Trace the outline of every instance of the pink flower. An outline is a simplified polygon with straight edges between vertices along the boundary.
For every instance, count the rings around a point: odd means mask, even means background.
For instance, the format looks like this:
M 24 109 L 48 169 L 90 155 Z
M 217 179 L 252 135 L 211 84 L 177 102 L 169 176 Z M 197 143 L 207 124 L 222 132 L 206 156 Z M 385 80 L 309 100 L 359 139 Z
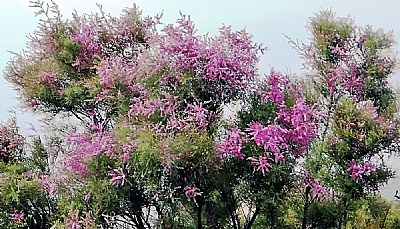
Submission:
M 56 77 L 55 73 L 51 72 L 44 72 L 40 73 L 40 75 L 43 81 L 51 85 L 53 85 L 55 81 Z
M 73 40 L 79 43 L 82 47 L 78 56 L 75 61 L 75 65 L 79 69 L 83 69 L 92 66 L 95 59 L 99 57 L 100 51 L 100 47 L 96 40 L 96 31 L 94 31 L 93 27 L 89 26 L 85 26 L 81 31 L 77 33 L 73 36 Z
M 39 103 L 36 99 L 32 99 L 28 102 L 28 106 L 31 108 L 36 108 L 39 104 Z
M 52 198 L 56 197 L 57 191 L 58 191 L 59 181 L 55 177 L 48 175 L 43 175 L 39 177 L 38 181 L 42 189 Z
M 284 136 L 286 135 L 286 130 L 285 130 L 278 125 L 270 125 L 264 128 L 261 124 L 257 123 L 253 123 L 248 130 L 252 131 L 251 132 L 252 138 L 258 146 L 260 146 L 264 148 L 265 152 L 270 151 L 274 153 L 280 153 L 280 148 L 286 148 Z
M 330 46 L 332 53 L 337 55 L 341 57 L 345 56 L 346 54 L 345 49 L 344 51 L 343 47 L 341 47 L 338 45 L 334 46 Z
M 365 173 L 363 174 L 367 176 L 371 174 L 371 172 L 375 172 L 376 170 L 375 165 L 373 165 L 373 164 L 369 162 L 365 162 L 364 164 L 363 162 L 362 168 L 364 172 Z
M 242 145 L 245 140 L 245 134 L 241 132 L 238 128 L 232 128 L 227 140 L 224 141 L 220 143 L 217 149 L 217 151 L 222 159 L 233 157 L 241 159 L 243 158 L 243 155 L 241 149 L 242 149 Z
M 281 153 L 280 152 L 276 152 L 275 154 L 274 152 L 275 162 L 280 163 L 278 162 L 282 162 L 286 160 L 285 156 Z
M 357 165 L 354 159 L 349 163 L 349 170 L 351 174 L 352 179 L 357 181 L 358 180 L 361 178 L 363 172 L 361 168 Z
M 79 220 L 79 212 L 78 210 L 76 211 L 69 210 L 69 217 L 67 219 L 67 223 L 68 229 L 81 229 L 82 227 L 82 221 Z
M 283 105 L 285 96 L 284 95 L 284 89 L 287 85 L 287 79 L 278 73 L 272 72 L 268 77 L 266 81 L 266 86 L 261 87 L 260 95 L 263 102 L 264 102 L 268 99 L 277 104 L 278 105 Z M 267 89 L 264 88 L 267 87 Z
M 189 108 L 188 121 L 193 122 L 199 126 L 200 128 L 204 128 L 207 127 L 209 120 L 208 121 L 209 112 L 208 110 L 204 108 L 202 103 L 197 104 L 189 105 Z
M 358 166 L 356 162 L 353 158 L 349 164 L 349 168 L 348 170 L 350 171 L 352 179 L 356 181 L 357 181 L 363 177 L 361 176 L 369 176 L 371 173 L 376 171 L 376 170 L 375 166 L 371 163 L 369 162 L 365 162 L 359 165 Z
M 325 199 L 329 197 L 329 193 L 326 187 L 320 184 L 316 179 L 310 178 L 311 179 L 307 186 L 311 187 L 311 190 L 313 194 L 313 199 L 318 198 L 320 198 Z
M 122 151 L 122 155 L 120 157 L 121 162 L 125 164 L 128 164 L 130 161 L 131 154 L 132 150 L 133 150 L 137 147 L 137 143 L 136 145 L 134 145 L 123 143 L 122 144 L 121 142 L 120 147 Z
M 123 168 L 117 168 L 119 169 L 114 169 L 108 172 L 108 174 L 111 178 L 111 182 L 114 186 L 118 187 L 119 186 L 123 186 L 126 180 L 126 177 L 122 169 Z
M 110 133 L 105 133 L 99 132 L 92 135 L 72 133 L 68 136 L 67 140 L 67 144 L 73 145 L 75 146 L 72 152 L 68 153 L 63 161 L 65 167 L 71 170 L 72 172 L 77 173 L 85 177 L 88 175 L 88 169 L 85 161 L 87 158 L 96 157 L 102 154 L 109 156 L 116 156 L 116 146 L 115 139 L 114 135 Z
M 247 159 L 250 160 L 253 165 L 257 166 L 257 171 L 261 171 L 264 176 L 266 175 L 264 174 L 270 170 L 268 169 L 272 166 L 268 163 L 266 156 L 259 156 L 258 158 L 250 157 Z
M 18 224 L 22 224 L 24 222 L 25 216 L 23 212 L 18 210 L 14 210 L 14 211 L 11 215 L 11 220 L 15 222 L 14 223 Z
M 197 196 L 201 196 L 201 192 L 199 192 L 197 188 L 190 186 L 186 186 L 184 189 L 185 194 L 188 199 L 188 200 L 193 199 L 193 201 L 196 197 Z

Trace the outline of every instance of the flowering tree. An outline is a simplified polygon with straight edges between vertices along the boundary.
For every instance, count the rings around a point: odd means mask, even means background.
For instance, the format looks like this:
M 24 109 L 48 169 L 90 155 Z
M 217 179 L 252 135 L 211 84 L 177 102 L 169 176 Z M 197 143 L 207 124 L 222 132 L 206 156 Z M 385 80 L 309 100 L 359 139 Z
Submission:
M 143 18 L 136 8 L 126 9 L 120 17 L 109 16 L 100 9 L 100 13 L 80 15 L 74 14 L 72 20 L 64 20 L 56 5 L 47 6 L 38 0 L 34 4 L 45 17 L 32 37 L 26 52 L 16 55 L 5 70 L 5 77 L 17 88 L 26 107 L 48 114 L 62 114 L 73 117 L 84 127 L 82 131 L 71 130 L 65 140 L 65 149 L 54 167 L 49 164 L 41 144 L 37 143 L 32 157 L 38 171 L 34 177 L 46 199 L 52 204 L 44 210 L 45 217 L 52 212 L 51 223 L 60 228 L 132 227 L 137 228 L 216 228 L 288 227 L 288 201 L 304 189 L 305 195 L 302 212 L 303 226 L 313 222 L 308 214 L 325 198 L 334 196 L 329 202 L 343 205 L 344 213 L 334 221 L 344 226 L 351 201 L 364 196 L 374 190 L 392 174 L 384 167 L 368 161 L 388 146 L 396 137 L 395 125 L 391 121 L 395 111 L 393 93 L 388 89 L 386 78 L 393 63 L 376 51 L 390 46 L 384 36 L 371 32 L 366 35 L 364 43 L 372 36 L 371 46 L 356 46 L 357 32 L 348 24 L 322 17 L 311 21 L 318 39 L 304 49 L 314 71 L 316 86 L 310 93 L 298 82 L 277 72 L 272 72 L 264 79 L 259 79 L 256 65 L 263 48 L 252 41 L 251 36 L 244 31 L 232 31 L 230 27 L 222 27 L 216 36 L 198 35 L 193 22 L 185 14 L 172 25 L 161 24 L 161 15 Z M 223 118 L 224 106 L 234 102 L 242 105 L 232 121 Z M 367 83 L 370 71 L 376 62 L 383 63 L 383 73 Z M 29 212 L 16 208 L 12 215 L 13 223 L 18 225 Z M 360 135 L 364 136 L 362 144 L 353 140 Z M 375 90 L 383 90 L 389 94 L 382 96 Z M 336 138 L 335 147 L 326 145 Z M 380 87 L 374 87 L 374 79 L 381 83 Z
M 24 138 L 20 135 L 14 119 L 10 119 L 8 123 L 0 124 L 0 145 L 1 149 L 0 166 L 0 192 L 1 196 L 0 203 L 0 226 L 3 228 L 51 228 L 50 218 L 53 207 L 53 203 L 48 197 L 42 185 L 42 178 L 47 171 L 43 169 L 48 167 L 43 164 L 47 162 L 42 145 L 38 139 L 35 140 L 30 157 L 24 153 L 24 149 L 27 145 Z
M 369 27 L 357 27 L 350 18 L 337 18 L 332 11 L 322 11 L 310 20 L 309 29 L 313 37 L 310 44 L 297 47 L 305 60 L 305 65 L 310 71 L 311 78 L 314 84 L 310 92 L 311 96 L 321 113 L 319 139 L 314 144 L 312 153 L 307 157 L 306 166 L 311 176 L 323 183 L 328 190 L 329 203 L 337 206 L 337 216 L 332 217 L 333 222 L 313 225 L 322 226 L 342 227 L 350 218 L 357 201 L 376 191 L 393 176 L 393 172 L 386 167 L 383 159 L 385 154 L 392 153 L 389 148 L 396 140 L 398 136 L 398 126 L 395 114 L 397 110 L 395 96 L 388 82 L 388 78 L 393 71 L 396 61 L 392 52 L 393 40 L 391 35 L 380 30 L 376 31 Z M 324 204 L 318 201 L 310 205 L 314 201 L 315 196 L 309 197 L 312 187 L 305 187 L 305 212 L 309 207 L 321 212 Z M 307 214 L 303 212 L 303 229 L 307 223 Z

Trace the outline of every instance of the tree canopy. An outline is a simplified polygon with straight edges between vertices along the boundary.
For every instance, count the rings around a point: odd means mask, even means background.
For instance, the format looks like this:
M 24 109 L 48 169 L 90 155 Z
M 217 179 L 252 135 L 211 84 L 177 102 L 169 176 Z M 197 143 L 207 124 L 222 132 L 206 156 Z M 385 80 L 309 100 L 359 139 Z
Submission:
M 236 31 L 224 25 L 215 36 L 198 34 L 194 22 L 184 13 L 174 24 L 163 24 L 161 15 L 145 18 L 136 7 L 126 8 L 118 18 L 103 12 L 79 15 L 75 13 L 71 19 L 65 19 L 56 5 L 35 1 L 34 5 L 42 19 L 24 51 L 15 55 L 4 71 L 4 76 L 20 94 L 21 103 L 31 110 L 51 117 L 60 114 L 75 120 L 76 128 L 66 127 L 67 131 L 55 139 L 48 136 L 25 138 L 19 134 L 14 121 L 0 126 L 0 228 L 236 228 L 398 228 L 400 224 L 400 208 L 375 195 L 395 173 L 385 163 L 384 157 L 397 152 L 398 130 L 396 95 L 387 81 L 394 71 L 396 60 L 393 53 L 394 40 L 391 34 L 368 27 L 359 27 L 349 18 L 338 17 L 330 10 L 323 10 L 310 18 L 307 28 L 311 35 L 309 43 L 290 42 L 304 61 L 304 77 L 295 77 L 275 70 L 262 77 L 257 68 L 259 58 L 265 50 L 263 46 L 254 42 L 246 30 Z M 238 107 L 229 118 L 225 117 L 226 107 L 234 104 Z

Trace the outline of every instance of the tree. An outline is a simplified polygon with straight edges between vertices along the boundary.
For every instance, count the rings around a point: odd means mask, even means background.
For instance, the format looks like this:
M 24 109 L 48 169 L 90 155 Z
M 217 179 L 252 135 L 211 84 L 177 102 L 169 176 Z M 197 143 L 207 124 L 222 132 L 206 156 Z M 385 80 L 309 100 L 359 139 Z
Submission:
M 43 182 L 45 182 L 45 171 L 41 170 L 42 166 L 39 166 L 39 162 L 43 163 L 47 161 L 42 155 L 44 150 L 40 141 L 35 139 L 31 157 L 27 157 L 24 153 L 23 148 L 27 147 L 27 143 L 25 142 L 25 138 L 20 135 L 14 119 L 10 119 L 8 123 L 0 124 L 0 188 L 1 192 L 0 205 L 0 228 L 51 228 L 51 214 L 53 207 L 53 202 L 48 196 L 43 188 Z
M 357 27 L 350 18 L 337 18 L 332 11 L 321 11 L 312 18 L 308 27 L 313 36 L 309 45 L 296 46 L 305 60 L 305 65 L 310 71 L 310 78 L 314 83 L 310 92 L 310 96 L 322 114 L 320 124 L 319 140 L 315 141 L 312 153 L 307 157 L 306 166 L 312 177 L 316 178 L 331 189 L 329 204 L 334 203 L 338 209 L 337 214 L 333 219 L 332 227 L 344 227 L 349 219 L 356 210 L 355 204 L 360 200 L 371 194 L 375 193 L 389 178 L 393 177 L 393 171 L 386 166 L 383 158 L 385 154 L 391 154 L 390 146 L 398 140 L 398 124 L 395 116 L 397 111 L 395 95 L 388 82 L 388 77 L 392 74 L 396 61 L 393 54 L 392 47 L 394 42 L 391 34 L 379 30 L 375 31 L 370 27 Z M 316 206 L 321 212 L 320 203 L 309 199 L 310 189 L 305 188 L 305 211 Z M 307 223 L 307 214 L 304 213 L 303 229 Z
M 232 31 L 230 27 L 222 27 L 216 36 L 198 35 L 193 22 L 185 14 L 173 25 L 162 25 L 160 15 L 143 18 L 136 8 L 126 9 L 120 17 L 109 16 L 100 8 L 100 13 L 80 15 L 74 14 L 72 20 L 65 20 L 56 6 L 37 1 L 32 4 L 45 17 L 31 38 L 26 52 L 16 55 L 5 70 L 5 76 L 20 92 L 21 100 L 33 110 L 49 114 L 62 114 L 73 117 L 84 127 L 83 131 L 71 130 L 65 141 L 66 146 L 55 170 L 49 163 L 45 148 L 38 138 L 32 150 L 30 165 L 34 166 L 37 177 L 32 185 L 39 183 L 35 197 L 42 197 L 48 205 L 32 208 L 45 210 L 41 212 L 45 220 L 44 228 L 54 225 L 61 228 L 133 227 L 138 228 L 279 228 L 296 227 L 296 223 L 288 222 L 289 212 L 297 212 L 297 225 L 316 227 L 344 227 L 355 210 L 355 203 L 380 187 L 392 174 L 383 164 L 378 166 L 366 161 L 383 152 L 397 137 L 395 121 L 394 95 L 387 85 L 387 77 L 392 71 L 393 61 L 379 51 L 391 46 L 387 35 L 365 31 L 364 41 L 360 42 L 358 30 L 346 21 L 337 20 L 328 12 L 321 12 L 310 24 L 315 37 L 310 46 L 300 47 L 315 72 L 309 80 L 315 83 L 313 88 L 273 70 L 264 80 L 258 74 L 256 66 L 263 47 L 254 43 L 246 31 Z M 233 120 L 226 120 L 223 115 L 224 106 L 235 102 L 241 105 Z M 305 207 L 299 210 L 291 205 L 291 201 L 299 201 Z M 323 211 L 331 207 L 334 215 L 323 215 Z M 7 177 L 15 176 L 4 171 Z M 304 199 L 299 197 L 304 191 Z

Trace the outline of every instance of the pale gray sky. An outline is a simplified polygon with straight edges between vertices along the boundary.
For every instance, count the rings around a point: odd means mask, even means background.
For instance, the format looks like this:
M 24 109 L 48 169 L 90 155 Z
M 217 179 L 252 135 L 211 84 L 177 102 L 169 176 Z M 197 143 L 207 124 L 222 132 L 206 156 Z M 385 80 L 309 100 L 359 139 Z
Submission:
M 307 42 L 308 35 L 305 28 L 309 17 L 321 9 L 331 8 L 340 16 L 352 15 L 358 25 L 371 25 L 375 28 L 381 28 L 387 31 L 393 30 L 396 39 L 400 40 L 400 17 L 398 11 L 400 7 L 400 1 L 390 0 L 355 0 L 351 1 L 343 0 L 332 0 L 316 1 L 306 0 L 302 1 L 288 0 L 284 1 L 270 0 L 201 0 L 195 1 L 183 0 L 61 0 L 55 0 L 64 15 L 69 17 L 75 8 L 80 14 L 97 10 L 96 3 L 102 4 L 104 10 L 114 15 L 119 15 L 122 9 L 136 3 L 143 12 L 143 15 L 154 15 L 162 11 L 164 12 L 164 22 L 172 24 L 179 16 L 179 12 L 191 15 L 192 20 L 196 23 L 199 33 L 216 33 L 222 24 L 230 25 L 235 29 L 246 28 L 248 32 L 254 36 L 254 40 L 267 46 L 269 50 L 263 55 L 259 66 L 261 73 L 268 73 L 271 68 L 282 71 L 289 69 L 291 72 L 301 74 L 301 61 L 298 57 L 296 52 L 291 48 L 283 34 L 287 35 L 292 38 Z M 0 0 L 0 29 L 2 33 L 0 37 L 0 70 L 4 69 L 7 62 L 11 57 L 7 50 L 20 52 L 24 47 L 27 40 L 26 36 L 34 30 L 38 20 L 34 15 L 34 10 L 29 7 L 29 0 Z M 0 121 L 6 121 L 9 116 L 8 110 L 13 107 L 18 108 L 17 95 L 5 81 L 0 76 Z M 28 113 L 17 112 L 17 118 L 24 132 L 30 127 L 26 123 L 34 123 L 35 118 Z M 392 189 L 396 188 L 395 183 L 391 182 L 391 187 L 386 196 L 391 196 Z M 392 160 L 392 164 L 397 164 L 397 168 L 400 161 Z M 400 50 L 397 44 L 396 51 Z

